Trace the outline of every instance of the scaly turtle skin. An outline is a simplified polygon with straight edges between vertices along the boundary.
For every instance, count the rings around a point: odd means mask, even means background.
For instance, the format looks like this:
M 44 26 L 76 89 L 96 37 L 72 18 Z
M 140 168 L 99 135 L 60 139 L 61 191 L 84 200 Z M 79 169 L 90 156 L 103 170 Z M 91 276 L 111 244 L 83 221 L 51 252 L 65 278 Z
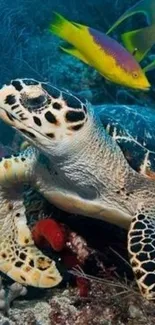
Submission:
M 119 105 L 103 105 L 99 106 L 96 106 L 95 109 L 100 118 L 102 124 L 106 130 L 113 138 L 117 142 L 124 154 L 128 162 L 132 168 L 138 172 L 153 178 L 155 178 L 155 145 L 154 147 L 155 139 L 155 115 L 153 109 L 148 107 L 131 106 L 121 105 L 121 109 Z
M 2 181 L 0 185 L 0 271 L 5 273 L 17 282 L 38 287 L 51 287 L 57 285 L 62 279 L 62 278 L 54 262 L 47 257 L 40 251 L 39 251 L 35 245 L 30 231 L 27 225 L 27 222 L 25 214 L 25 208 L 23 202 L 23 198 L 18 184 L 22 185 L 23 181 L 29 176 L 31 158 L 33 162 L 34 157 L 23 157 L 19 155 L 18 157 L 13 156 L 9 159 L 3 159 L 0 163 L 0 177 Z M 22 171 L 25 167 L 25 175 Z M 20 178 L 22 175 L 22 181 Z
M 131 168 L 120 147 L 113 137 L 102 127 L 104 106 L 99 114 L 90 104 L 85 105 L 77 98 L 69 93 L 33 80 L 13 80 L 10 85 L 3 87 L 0 91 L 0 118 L 19 131 L 33 146 L 21 153 L 16 157 L 4 158 L 0 165 L 1 205 L 0 269 L 19 282 L 30 283 L 30 277 L 25 268 L 25 264 L 31 258 L 34 262 L 36 253 L 29 251 L 29 246 L 25 241 L 26 236 L 31 239 L 27 226 L 21 199 L 19 201 L 10 195 L 14 189 L 15 184 L 28 183 L 36 189 L 46 198 L 60 208 L 70 212 L 102 219 L 128 229 L 128 248 L 131 264 L 141 293 L 148 299 L 155 299 L 155 183 L 153 179 Z M 26 261 L 20 257 L 20 264 L 15 250 L 17 243 L 20 250 L 27 249 L 26 256 Z M 34 280 L 31 276 L 31 284 L 38 285 Z M 44 273 L 42 273 L 42 281 L 46 284 L 44 280 Z M 3 203 L 8 200 L 8 207 Z M 11 265 L 17 266 L 12 271 Z M 4 259 L 4 253 L 8 257 Z M 121 131 L 117 128 L 119 135 Z M 21 214 L 17 216 L 17 211 Z M 24 279 L 20 277 L 24 274 Z M 10 258 L 14 259 L 12 263 Z

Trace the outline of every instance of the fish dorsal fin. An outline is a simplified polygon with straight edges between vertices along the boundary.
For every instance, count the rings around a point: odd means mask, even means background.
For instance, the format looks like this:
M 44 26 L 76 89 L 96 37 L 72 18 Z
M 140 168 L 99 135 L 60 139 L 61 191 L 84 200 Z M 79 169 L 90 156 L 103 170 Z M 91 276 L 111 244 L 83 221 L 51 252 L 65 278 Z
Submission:
M 80 24 L 73 21 L 72 20 L 72 24 L 76 26 L 77 28 L 82 29 L 84 29 L 82 28 L 87 26 Z
M 145 73 L 149 71 L 151 71 L 155 69 L 155 60 L 153 61 L 149 64 L 143 68 L 143 70 Z
M 89 63 L 86 58 L 85 58 L 83 54 L 81 54 L 81 52 L 77 49 L 73 47 L 68 48 L 62 47 L 60 47 L 61 50 L 68 54 L 70 54 L 74 56 L 82 61 L 87 64 L 89 64 Z
M 134 53 L 135 60 L 136 59 L 139 63 L 145 57 L 148 52 L 152 47 L 155 43 L 155 24 L 152 25 L 141 29 L 140 29 L 128 32 L 121 35 L 122 40 L 123 44 L 128 51 L 133 54 Z M 136 52 L 135 50 L 136 48 Z
M 155 23 L 155 0 L 142 0 L 140 1 L 126 11 L 125 12 L 112 26 L 108 31 L 107 34 L 108 34 L 111 32 L 118 26 L 126 19 L 134 15 L 139 13 L 143 13 L 146 16 L 148 23 Z

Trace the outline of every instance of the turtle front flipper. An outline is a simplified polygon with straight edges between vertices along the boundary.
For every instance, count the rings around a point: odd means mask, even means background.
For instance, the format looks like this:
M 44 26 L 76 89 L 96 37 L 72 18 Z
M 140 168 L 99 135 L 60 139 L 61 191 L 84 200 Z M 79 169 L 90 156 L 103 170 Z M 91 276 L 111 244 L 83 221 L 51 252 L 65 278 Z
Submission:
M 152 215 L 148 215 L 148 210 L 146 214 L 137 214 L 132 220 L 128 234 L 128 250 L 130 258 L 131 265 L 133 269 L 134 274 L 141 293 L 146 299 L 150 300 L 155 299 L 155 220 Z
M 51 260 L 35 247 L 30 231 L 27 225 L 25 213 L 25 209 L 23 205 L 23 199 L 20 197 L 15 199 L 9 200 L 5 199 L 7 196 L 7 192 L 1 189 L 0 206 L 0 213 L 1 217 L 0 222 L 0 270 L 16 281 L 26 285 L 30 285 L 38 287 L 51 287 L 57 285 L 61 280 L 61 276 L 56 266 L 54 261 Z M 15 193 L 11 196 L 18 196 Z
M 26 150 L 22 151 L 17 155 L 10 155 L 12 156 L 2 158 L 0 162 L 0 185 L 6 187 L 13 186 L 13 184 L 15 184 L 20 183 L 20 184 L 33 182 L 33 177 L 35 169 L 35 167 L 38 155 L 38 151 L 34 148 L 29 146 Z
M 25 213 L 25 209 L 23 204 L 23 200 L 22 196 L 12 189 L 4 188 L 0 187 L 0 270 L 6 274 L 14 280 L 25 285 L 29 285 L 37 287 L 42 287 L 46 288 L 54 286 L 58 284 L 62 279 L 54 261 L 53 261 L 47 257 L 40 251 L 35 246 L 29 228 L 28 229 Z

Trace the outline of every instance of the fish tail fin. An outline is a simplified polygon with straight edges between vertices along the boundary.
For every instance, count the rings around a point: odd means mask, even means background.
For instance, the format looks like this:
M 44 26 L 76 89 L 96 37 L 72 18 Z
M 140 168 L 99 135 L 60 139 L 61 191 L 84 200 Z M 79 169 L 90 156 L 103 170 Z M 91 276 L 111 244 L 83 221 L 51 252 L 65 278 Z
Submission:
M 148 52 L 152 47 L 155 43 L 155 24 L 151 24 L 153 25 L 144 28 L 128 32 L 121 35 L 122 40 L 123 44 L 128 51 L 133 54 L 134 53 L 135 58 L 139 63 L 145 57 Z
M 54 15 L 55 15 L 53 21 L 50 25 L 49 30 L 53 33 L 66 41 L 67 41 L 72 44 L 73 44 L 74 40 L 74 35 L 78 28 L 72 23 L 66 19 L 61 15 L 55 12 Z

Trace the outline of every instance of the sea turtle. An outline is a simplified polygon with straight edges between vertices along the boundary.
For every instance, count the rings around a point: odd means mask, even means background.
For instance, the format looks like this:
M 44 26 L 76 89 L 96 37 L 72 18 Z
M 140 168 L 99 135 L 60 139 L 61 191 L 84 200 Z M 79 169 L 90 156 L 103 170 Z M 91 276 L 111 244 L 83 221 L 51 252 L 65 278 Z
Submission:
M 17 79 L 0 89 L 0 118 L 21 133 L 32 145 L 24 151 L 15 156 L 8 158 L 3 158 L 0 164 L 0 211 L 1 215 L 0 224 L 0 270 L 4 272 L 17 281 L 35 286 L 49 287 L 60 282 L 61 277 L 54 262 L 52 262 L 36 249 L 32 240 L 26 221 L 21 193 L 21 188 L 18 196 L 15 191 L 15 185 L 19 189 L 21 185 L 27 183 L 36 189 L 47 199 L 63 210 L 82 215 L 101 219 L 128 229 L 128 249 L 131 263 L 138 285 L 143 296 L 149 299 L 155 299 L 155 193 L 153 149 L 153 122 L 149 123 L 154 116 L 151 109 L 134 107 L 107 105 L 95 108 L 67 91 L 58 89 L 50 85 L 30 79 Z M 132 123 L 136 123 L 135 129 L 139 136 L 139 140 L 134 133 Z M 141 111 L 148 110 L 144 120 Z M 120 114 L 124 114 L 121 127 L 120 122 Z M 138 128 L 140 120 L 141 124 L 139 133 Z M 129 146 L 132 145 L 133 153 Z M 139 157 L 137 151 L 141 152 Z

